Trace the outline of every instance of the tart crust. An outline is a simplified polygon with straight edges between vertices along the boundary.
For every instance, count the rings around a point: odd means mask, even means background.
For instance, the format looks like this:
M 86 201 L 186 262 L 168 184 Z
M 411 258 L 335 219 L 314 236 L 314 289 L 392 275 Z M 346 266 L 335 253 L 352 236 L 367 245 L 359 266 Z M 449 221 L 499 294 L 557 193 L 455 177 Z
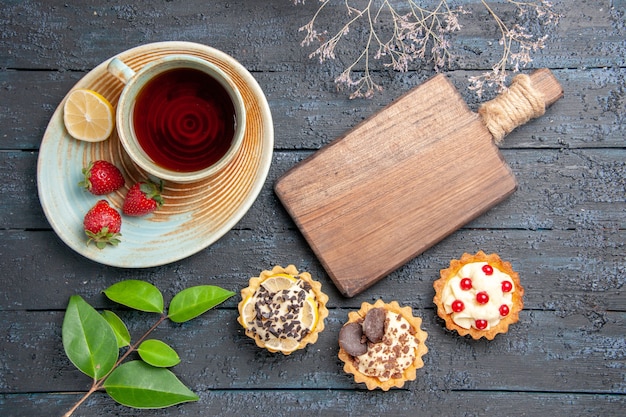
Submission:
M 254 340 L 258 347 L 264 348 L 273 353 L 280 352 L 287 356 L 295 351 L 303 348 L 308 344 L 314 344 L 318 339 L 319 333 L 324 330 L 325 326 L 324 321 L 328 314 L 327 304 L 329 297 L 321 291 L 321 283 L 312 279 L 310 273 L 306 272 L 299 272 L 293 264 L 286 267 L 278 266 L 274 266 L 272 270 L 265 270 L 261 272 L 259 276 L 250 278 L 249 285 L 241 290 L 241 300 L 238 306 L 239 315 L 237 321 L 244 327 L 246 335 Z M 298 345 L 291 349 L 287 350 L 280 350 L 267 346 L 264 340 L 257 334 L 248 329 L 243 319 L 243 309 L 247 298 L 255 294 L 264 280 L 269 277 L 279 274 L 287 274 L 307 282 L 311 287 L 318 305 L 318 319 L 314 328 L 304 337 L 300 340 Z
M 437 308 L 437 313 L 445 322 L 446 328 L 450 330 L 457 331 L 459 335 L 464 336 L 468 335 L 477 340 L 483 337 L 489 340 L 493 340 L 496 335 L 500 333 L 506 333 L 510 325 L 519 321 L 519 313 L 523 308 L 523 300 L 524 290 L 521 285 L 518 273 L 513 270 L 510 263 L 504 261 L 495 253 L 488 255 L 482 251 L 478 251 L 474 256 L 465 252 L 459 260 L 451 260 L 449 268 L 440 271 L 440 278 L 433 283 L 435 294 L 433 300 Z M 464 265 L 476 262 L 487 262 L 493 267 L 510 276 L 515 286 L 515 290 L 512 294 L 512 306 L 508 315 L 502 317 L 499 323 L 487 330 L 480 330 L 473 327 L 466 329 L 456 324 L 453 320 L 451 314 L 446 313 L 443 303 L 442 296 L 443 289 L 449 280 L 455 276 Z
M 396 301 L 386 303 L 379 299 L 373 305 L 366 302 L 362 303 L 360 310 L 348 313 L 348 321 L 346 324 L 355 322 L 360 323 L 371 309 L 379 308 L 383 308 L 387 311 L 393 312 L 406 319 L 411 326 L 415 331 L 414 336 L 418 342 L 413 363 L 404 370 L 401 378 L 393 378 L 383 381 L 376 377 L 366 375 L 359 371 L 355 365 L 353 357 L 340 347 L 338 355 L 339 359 L 345 363 L 343 368 L 345 372 L 353 375 L 356 383 L 365 383 L 369 391 L 378 388 L 386 392 L 393 387 L 401 388 L 407 381 L 411 381 L 416 379 L 416 370 L 423 367 L 424 363 L 422 358 L 428 351 L 425 341 L 427 337 L 427 333 L 420 328 L 422 322 L 421 318 L 413 316 L 411 307 L 407 306 L 401 308 Z

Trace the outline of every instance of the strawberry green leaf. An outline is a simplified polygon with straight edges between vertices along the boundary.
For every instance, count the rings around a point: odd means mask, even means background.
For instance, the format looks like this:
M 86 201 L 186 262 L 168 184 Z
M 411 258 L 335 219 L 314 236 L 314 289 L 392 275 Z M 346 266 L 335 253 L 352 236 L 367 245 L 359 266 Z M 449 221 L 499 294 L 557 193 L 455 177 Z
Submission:
M 226 290 L 216 286 L 205 285 L 192 287 L 183 290 L 174 296 L 170 304 L 168 316 L 170 320 L 180 323 L 190 320 L 202 314 L 231 297 L 236 293 Z
M 168 369 L 154 367 L 142 361 L 137 360 L 125 363 L 116 368 L 104 382 L 104 387 L 106 391 L 114 400 L 123 405 L 136 408 L 162 408 L 190 401 L 196 401 L 200 398 L 190 390 Z
M 128 330 L 126 326 L 120 318 L 116 314 L 111 311 L 106 310 L 101 313 L 103 318 L 108 322 L 112 329 L 116 337 L 118 348 L 129 346 L 131 338 Z
M 70 298 L 62 326 L 62 339 L 65 352 L 70 361 L 82 372 L 95 379 L 99 379 L 106 375 L 114 366 L 118 358 L 119 351 L 115 334 L 108 322 L 91 306 L 80 296 L 75 295 Z
M 153 285 L 147 282 L 139 280 L 125 280 L 112 285 L 103 292 L 110 299 L 118 303 L 137 310 L 148 312 L 163 313 L 164 309 L 163 296 L 159 289 Z
M 170 367 L 180 363 L 180 359 L 176 351 L 164 342 L 153 339 L 149 339 L 141 343 L 137 350 L 141 358 L 147 363 L 156 367 Z

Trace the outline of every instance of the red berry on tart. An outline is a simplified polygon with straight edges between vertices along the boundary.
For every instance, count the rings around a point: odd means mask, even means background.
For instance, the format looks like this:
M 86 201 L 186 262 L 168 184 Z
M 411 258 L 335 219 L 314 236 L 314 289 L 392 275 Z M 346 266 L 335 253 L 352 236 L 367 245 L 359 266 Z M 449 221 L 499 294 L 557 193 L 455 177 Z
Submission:
M 520 283 L 519 275 L 513 270 L 510 263 L 502 261 L 497 254 L 487 255 L 481 251 L 474 255 L 465 253 L 460 260 L 451 260 L 449 268 L 440 271 L 440 278 L 434 282 L 435 296 L 433 300 L 437 308 L 437 314 L 445 321 L 447 329 L 457 331 L 461 336 L 469 335 L 475 339 L 484 337 L 490 340 L 494 338 L 496 334 L 508 332 L 509 325 L 519 321 L 519 313 L 523 307 L 523 298 L 524 290 Z

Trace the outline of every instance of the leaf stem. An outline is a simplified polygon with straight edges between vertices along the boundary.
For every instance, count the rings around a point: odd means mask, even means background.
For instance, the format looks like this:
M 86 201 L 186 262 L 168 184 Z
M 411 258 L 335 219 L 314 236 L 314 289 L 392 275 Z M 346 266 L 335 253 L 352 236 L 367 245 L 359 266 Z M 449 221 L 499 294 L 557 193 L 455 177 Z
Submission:
M 93 393 L 99 389 L 100 388 L 96 385 L 98 381 L 94 380 L 92 386 L 86 394 L 81 397 L 77 403 L 67 412 L 62 416 L 64 417 L 70 417 L 83 402 Z
M 139 345 L 159 326 L 163 321 L 167 319 L 167 315 L 162 315 L 156 323 L 148 329 L 144 335 L 142 336 L 132 345 L 129 348 L 120 358 L 109 373 L 99 380 L 101 386 L 104 381 L 116 367 L 120 365 L 132 352 L 136 351 Z
M 161 323 L 166 320 L 168 316 L 163 314 L 156 323 L 149 328 L 134 344 L 130 345 L 128 349 L 118 360 L 112 368 L 106 375 L 99 379 L 94 381 L 91 387 L 68 412 L 63 415 L 63 417 L 70 417 L 83 402 L 93 393 L 101 389 L 105 381 L 116 368 L 133 352 L 137 350 L 139 346 Z

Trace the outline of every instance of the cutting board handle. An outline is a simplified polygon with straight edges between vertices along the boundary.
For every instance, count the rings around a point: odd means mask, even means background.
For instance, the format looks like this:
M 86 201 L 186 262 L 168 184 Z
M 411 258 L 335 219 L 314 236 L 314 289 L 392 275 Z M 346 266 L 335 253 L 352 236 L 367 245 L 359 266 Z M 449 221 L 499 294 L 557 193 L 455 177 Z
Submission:
M 549 69 L 539 69 L 529 75 L 519 74 L 513 79 L 510 87 L 496 98 L 481 105 L 478 111 L 497 144 L 501 142 L 505 136 L 517 127 L 522 125 L 532 119 L 545 114 L 545 109 L 563 96 L 563 88 Z

